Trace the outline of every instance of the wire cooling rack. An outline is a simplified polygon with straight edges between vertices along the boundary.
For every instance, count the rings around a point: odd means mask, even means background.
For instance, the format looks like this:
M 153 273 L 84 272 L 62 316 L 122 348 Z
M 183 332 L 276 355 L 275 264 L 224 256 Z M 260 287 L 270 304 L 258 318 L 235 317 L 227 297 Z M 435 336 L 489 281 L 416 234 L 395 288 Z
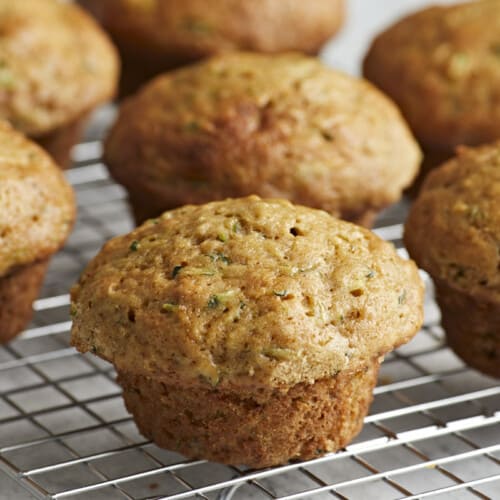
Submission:
M 77 192 L 79 215 L 75 230 L 65 249 L 54 258 L 40 299 L 34 304 L 35 316 L 32 325 L 16 341 L 0 348 L 0 468 L 27 492 L 24 498 L 65 499 L 212 499 L 225 500 L 306 499 L 477 498 L 500 498 L 500 387 L 494 381 L 465 366 L 443 343 L 443 334 L 428 278 L 425 326 L 412 342 L 389 355 L 383 365 L 371 410 L 361 434 L 344 450 L 311 461 L 258 471 L 187 459 L 175 453 L 159 449 L 139 435 L 123 404 L 112 367 L 94 356 L 77 354 L 69 345 L 68 288 L 106 239 L 131 229 L 124 191 L 111 181 L 99 160 L 101 146 L 99 142 L 87 142 L 75 148 L 75 167 L 66 174 Z M 383 215 L 377 232 L 400 247 L 404 205 Z M 0 481 L 0 499 L 14 498 L 4 493 Z

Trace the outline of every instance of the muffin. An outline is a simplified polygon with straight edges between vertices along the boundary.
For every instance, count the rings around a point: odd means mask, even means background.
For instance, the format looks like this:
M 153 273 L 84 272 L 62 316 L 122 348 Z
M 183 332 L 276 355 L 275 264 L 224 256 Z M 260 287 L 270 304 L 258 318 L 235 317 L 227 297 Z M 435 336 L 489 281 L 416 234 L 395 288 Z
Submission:
M 187 68 L 160 76 L 123 104 L 119 116 L 106 141 L 104 159 L 113 177 L 127 188 L 137 222 L 156 216 L 164 211 L 181 205 L 256 194 L 265 197 L 287 198 L 297 203 L 325 210 L 344 219 L 369 226 L 379 210 L 398 200 L 404 187 L 410 184 L 417 172 L 420 159 L 420 150 L 395 106 L 367 82 L 348 76 L 324 66 L 318 59 L 297 54 L 273 55 L 233 53 L 214 57 Z
M 441 308 L 443 325 L 450 347 L 468 364 L 487 374 L 500 377 L 500 141 L 492 144 L 476 148 L 459 148 L 457 157 L 429 174 L 418 198 L 411 209 L 406 225 L 404 239 L 410 254 L 422 268 L 429 272 L 435 283 L 438 302 Z
M 59 165 L 65 167 L 69 164 L 71 147 L 77 142 L 86 117 L 96 106 L 112 97 L 117 84 L 118 60 L 116 52 L 107 37 L 93 19 L 80 8 L 70 3 L 54 0 L 0 0 L 0 118 L 8 120 L 12 125 L 44 147 L 53 157 Z
M 450 6 L 438 6 L 425 9 L 404 18 L 375 39 L 364 61 L 364 75 L 393 99 L 398 104 L 429 159 L 429 166 L 436 166 L 435 157 L 440 160 L 452 157 L 456 146 L 462 144 L 474 146 L 500 138 L 500 0 L 483 0 Z
M 179 208 L 147 222 L 129 234 L 109 241 L 89 265 L 72 291 L 73 330 L 72 343 L 82 352 L 90 351 L 114 364 L 127 406 L 142 433 L 159 445 L 190 456 L 258 467 L 283 463 L 290 459 L 307 459 L 345 446 L 359 431 L 371 400 L 379 364 L 386 353 L 412 338 L 422 322 L 422 285 L 415 264 L 400 259 L 392 246 L 365 229 L 334 218 L 322 211 L 293 205 L 286 200 L 262 200 L 256 196 Z
M 139 85 L 156 75 L 172 68 L 218 53 L 237 50 L 243 50 L 272 53 L 294 50 L 315 54 L 320 48 L 340 27 L 344 16 L 344 0 L 254 0 L 250 2 L 243 0 L 219 0 L 215 3 L 196 0 L 105 0 L 80 0 L 81 4 L 88 8 L 109 32 L 119 48 L 123 62 L 122 95 L 136 90 Z
M 0 121 L 0 342 L 4 343 L 19 333 L 30 320 L 32 313 L 32 303 L 38 294 L 50 258 L 64 242 L 72 226 L 75 215 L 75 207 L 72 190 L 52 160 L 43 150 L 16 131 L 7 123 Z

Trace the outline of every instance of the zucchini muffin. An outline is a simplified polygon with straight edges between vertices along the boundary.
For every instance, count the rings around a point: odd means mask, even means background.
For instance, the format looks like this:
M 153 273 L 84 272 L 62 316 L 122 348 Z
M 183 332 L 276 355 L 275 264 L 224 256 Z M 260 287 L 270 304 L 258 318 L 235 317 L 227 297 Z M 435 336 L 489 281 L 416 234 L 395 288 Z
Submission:
M 212 2 L 200 0 L 80 0 L 81 4 L 88 8 L 109 32 L 119 48 L 123 62 L 122 95 L 136 90 L 139 85 L 162 72 L 193 61 L 222 52 L 241 50 L 272 53 L 294 50 L 315 54 L 320 48 L 340 27 L 344 16 L 344 0 L 251 0 L 219 0 Z
M 70 3 L 56 0 L 0 0 L 0 118 L 10 121 L 12 125 L 43 146 L 53 157 L 59 165 L 65 167 L 69 165 L 71 148 L 77 141 L 86 117 L 94 108 L 114 96 L 118 75 L 118 57 L 110 41 L 93 19 L 80 8 Z
M 325 210 L 338 217 L 369 226 L 378 211 L 399 199 L 403 188 L 410 184 L 417 172 L 421 153 L 396 107 L 370 84 L 328 68 L 315 58 L 294 54 L 274 56 L 246 53 L 233 53 L 214 57 L 187 68 L 160 76 L 123 104 L 117 121 L 106 141 L 104 159 L 113 177 L 127 188 L 136 219 L 140 222 L 181 205 L 256 194 L 265 197 L 287 198 L 297 203 Z
M 126 403 L 141 432 L 159 445 L 190 456 L 258 467 L 283 463 L 291 459 L 307 459 L 343 447 L 359 432 L 369 405 L 380 362 L 386 353 L 408 340 L 417 332 L 422 321 L 422 284 L 414 263 L 400 259 L 392 246 L 365 229 L 334 218 L 322 211 L 293 205 L 285 200 L 262 200 L 256 196 L 176 209 L 148 222 L 127 235 L 110 240 L 90 264 L 72 291 L 72 343 L 82 352 L 90 351 L 115 365 Z
M 436 6 L 415 13 L 398 22 L 375 39 L 364 61 L 364 75 L 390 96 L 399 106 L 424 150 L 429 155 L 429 165 L 437 166 L 432 158 L 448 159 L 453 155 L 455 146 L 462 144 L 474 146 L 500 138 L 500 0 L 483 0 L 450 6 Z
M 20 332 L 29 321 L 32 314 L 32 303 L 38 294 L 50 258 L 65 241 L 72 226 L 75 215 L 75 208 L 72 190 L 50 157 L 39 147 L 14 130 L 5 122 L 0 121 L 0 342 L 6 342 Z
M 430 273 L 436 285 L 437 299 L 442 311 L 442 321 L 450 347 L 468 364 L 488 374 L 500 377 L 500 142 L 477 148 L 459 148 L 457 157 L 431 173 L 426 180 L 419 196 L 412 208 L 407 222 L 404 239 L 409 252 L 421 267 Z

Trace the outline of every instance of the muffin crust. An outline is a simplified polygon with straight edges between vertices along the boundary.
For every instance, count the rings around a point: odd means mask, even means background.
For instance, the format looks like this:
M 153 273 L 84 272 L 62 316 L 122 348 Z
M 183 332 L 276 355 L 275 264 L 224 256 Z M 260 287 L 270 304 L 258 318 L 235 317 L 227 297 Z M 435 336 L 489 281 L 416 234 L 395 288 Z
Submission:
M 43 280 L 50 257 L 62 246 L 68 235 L 75 217 L 75 204 L 72 190 L 55 164 L 43 150 L 16 131 L 6 122 L 0 121 L 0 343 L 8 341 L 21 331 L 32 315 L 32 302 L 36 297 Z
M 360 429 L 369 404 L 380 361 L 385 353 L 414 336 L 422 321 L 422 284 L 413 263 L 399 259 L 393 247 L 364 229 L 333 218 L 324 212 L 294 205 L 284 200 L 261 200 L 256 196 L 176 209 L 150 221 L 128 235 L 111 240 L 93 260 L 72 291 L 72 343 L 82 352 L 90 351 L 115 364 L 126 403 L 142 433 L 161 445 L 192 456 L 262 467 L 297 458 L 307 459 L 344 446 Z
M 406 245 L 420 266 L 433 276 L 445 281 L 456 289 L 475 294 L 488 294 L 500 301 L 499 247 L 500 237 L 500 141 L 493 144 L 476 148 L 459 148 L 457 157 L 430 174 L 424 185 L 420 195 L 410 211 L 404 236 Z
M 141 83 L 162 72 L 193 61 L 222 52 L 241 50 L 270 53 L 275 53 L 292 50 L 313 54 L 337 31 L 344 18 L 344 0 L 254 0 L 250 2 L 243 0 L 219 0 L 215 3 L 201 0 L 108 0 L 80 0 L 81 4 L 88 8 L 109 32 L 120 50 L 124 64 L 124 81 L 122 85 L 125 94 L 134 89 Z
M 40 148 L 15 131 L 6 122 L 0 122 L 0 277 L 6 275 L 11 269 L 45 259 L 58 250 L 65 240 L 73 224 L 75 216 L 75 204 L 72 190 L 49 156 Z
M 396 101 L 425 150 L 444 150 L 452 156 L 454 147 L 461 144 L 476 145 L 500 138 L 500 2 L 496 0 L 481 0 L 450 6 L 436 6 L 418 12 L 403 19 L 376 38 L 364 62 L 364 75 Z
M 500 371 L 500 141 L 480 148 L 460 148 L 456 157 L 430 174 L 410 212 L 406 225 L 404 239 L 410 254 L 433 278 L 436 286 L 437 298 L 442 314 L 442 321 L 450 346 L 470 365 L 488 374 L 499 377 Z
M 216 57 L 188 68 L 158 77 L 122 106 L 119 117 L 106 142 L 105 161 L 115 179 L 127 188 L 139 221 L 180 205 L 254 194 L 290 199 L 294 202 L 322 209 L 347 220 L 369 224 L 377 211 L 399 199 L 402 189 L 410 184 L 418 170 L 420 151 L 395 106 L 368 83 L 329 69 L 315 59 L 296 54 L 270 56 L 246 53 L 236 53 Z
M 142 375 L 195 381 L 201 376 L 215 385 L 224 384 L 279 386 L 308 382 L 336 374 L 339 370 L 355 370 L 409 339 L 421 323 L 422 287 L 414 263 L 401 260 L 390 245 L 366 230 L 335 219 L 324 213 L 278 200 L 266 201 L 252 197 L 177 209 L 145 224 L 128 235 L 111 240 L 90 264 L 73 290 L 73 342 L 80 350 L 93 350 L 123 371 L 133 370 Z
M 83 116 L 98 104 L 114 96 L 118 74 L 118 62 L 116 53 L 111 43 L 92 18 L 76 5 L 58 0 L 0 0 L 0 89 L 0 117 L 9 121 L 18 129 L 35 139 Z

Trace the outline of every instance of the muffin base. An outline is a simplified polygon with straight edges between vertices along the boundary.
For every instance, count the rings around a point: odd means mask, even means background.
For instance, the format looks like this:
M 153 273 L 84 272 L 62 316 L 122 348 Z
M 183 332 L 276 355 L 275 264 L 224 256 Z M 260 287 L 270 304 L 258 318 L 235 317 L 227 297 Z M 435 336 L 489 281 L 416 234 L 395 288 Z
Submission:
M 123 394 L 127 408 L 133 415 L 140 432 L 161 447 L 176 451 L 193 458 L 204 458 L 230 464 L 243 464 L 256 468 L 281 464 L 293 459 L 307 460 L 340 449 L 351 441 L 361 430 L 364 417 L 372 400 L 372 392 L 376 382 L 379 364 L 377 359 L 361 370 L 349 373 L 340 373 L 335 376 L 317 381 L 311 384 L 301 383 L 286 390 L 263 390 L 259 391 L 215 388 L 205 384 L 186 386 L 172 385 L 129 373 L 119 373 L 118 381 L 123 388 Z
M 45 275 L 49 260 L 45 259 L 40 261 L 19 267 L 14 270 L 7 275 L 0 278 L 0 343 L 6 343 L 23 330 L 27 323 L 31 320 L 32 314 L 32 303 L 37 297 Z
M 46 134 L 31 138 L 35 141 L 48 152 L 59 166 L 63 169 L 67 169 L 71 166 L 72 160 L 71 154 L 73 146 L 79 142 L 88 117 L 87 113 L 72 122 L 56 129 Z
M 500 303 L 484 297 L 480 297 L 458 291 L 445 283 L 436 281 L 437 300 L 442 312 L 442 324 L 446 333 L 448 344 L 463 361 L 472 367 L 486 374 L 496 377 L 500 377 Z

